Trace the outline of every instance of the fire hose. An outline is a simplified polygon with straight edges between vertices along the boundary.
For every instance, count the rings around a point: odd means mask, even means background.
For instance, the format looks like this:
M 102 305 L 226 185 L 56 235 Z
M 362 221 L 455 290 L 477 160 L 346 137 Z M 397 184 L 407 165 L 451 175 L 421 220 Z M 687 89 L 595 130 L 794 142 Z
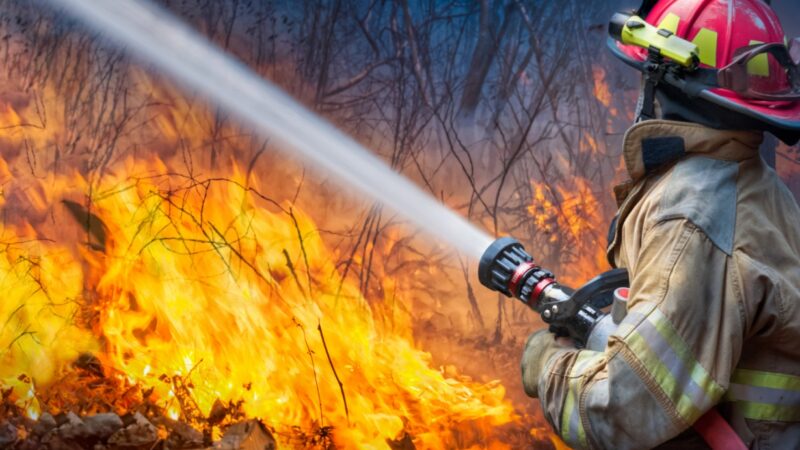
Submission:
M 558 283 L 554 274 L 538 265 L 517 240 L 509 237 L 502 237 L 493 242 L 484 253 L 479 262 L 479 281 L 487 288 L 518 299 L 539 314 L 552 333 L 559 337 L 570 337 L 577 348 L 601 352 L 605 350 L 609 338 L 627 314 L 627 303 L 629 295 L 629 277 L 626 269 L 615 269 L 601 274 L 576 290 Z M 743 450 L 747 448 L 737 434 L 716 409 L 712 408 L 699 419 L 693 427 L 713 450 Z

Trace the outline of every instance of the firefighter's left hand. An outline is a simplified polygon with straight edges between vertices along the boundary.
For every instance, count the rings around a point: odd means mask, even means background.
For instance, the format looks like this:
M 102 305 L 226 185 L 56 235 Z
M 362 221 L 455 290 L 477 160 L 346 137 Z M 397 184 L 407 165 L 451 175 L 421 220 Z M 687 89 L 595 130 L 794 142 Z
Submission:
M 521 364 L 523 383 L 526 394 L 534 398 L 538 398 L 538 387 L 540 378 L 545 366 L 551 357 L 560 351 L 574 348 L 569 341 L 558 340 L 546 329 L 533 333 L 528 339 L 526 343 Z

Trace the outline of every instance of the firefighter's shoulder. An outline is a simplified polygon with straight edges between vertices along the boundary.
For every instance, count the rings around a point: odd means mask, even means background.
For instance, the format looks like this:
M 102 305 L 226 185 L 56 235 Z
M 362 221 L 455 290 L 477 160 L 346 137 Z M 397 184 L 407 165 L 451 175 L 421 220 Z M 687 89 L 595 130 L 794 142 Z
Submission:
M 720 250 L 731 256 L 733 250 L 737 213 L 737 179 L 739 171 L 739 162 L 693 155 L 680 161 L 666 174 L 661 187 L 661 194 L 655 218 L 656 224 L 669 220 L 684 219 L 689 221 L 702 231 Z

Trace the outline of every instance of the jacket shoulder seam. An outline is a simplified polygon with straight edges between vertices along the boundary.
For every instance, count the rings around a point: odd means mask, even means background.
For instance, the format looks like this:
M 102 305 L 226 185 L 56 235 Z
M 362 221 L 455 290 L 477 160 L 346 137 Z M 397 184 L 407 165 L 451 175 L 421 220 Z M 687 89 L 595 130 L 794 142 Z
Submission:
M 715 246 L 728 255 L 732 255 L 734 245 L 738 197 L 737 181 L 739 170 L 739 163 L 700 156 L 692 156 L 677 163 L 671 170 L 665 183 L 653 220 L 654 225 L 676 219 L 685 219 L 691 222 L 707 236 Z

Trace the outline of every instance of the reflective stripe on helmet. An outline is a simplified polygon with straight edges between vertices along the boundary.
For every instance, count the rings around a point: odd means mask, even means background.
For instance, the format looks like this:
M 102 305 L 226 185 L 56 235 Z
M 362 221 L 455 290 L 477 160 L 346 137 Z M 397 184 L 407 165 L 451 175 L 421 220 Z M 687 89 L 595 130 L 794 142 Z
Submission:
M 769 61 L 768 54 L 764 53 L 759 55 L 755 57 L 747 63 L 747 70 L 749 74 L 762 77 L 769 77 L 770 73 Z M 763 44 L 763 42 L 755 40 L 751 40 L 749 45 Z
M 680 22 L 680 17 L 673 13 L 669 13 L 659 22 L 658 27 L 659 29 L 668 30 L 674 34 L 678 34 L 678 29 Z
M 717 67 L 718 32 L 706 28 L 702 28 L 691 42 L 699 48 L 699 54 L 700 62 L 711 67 Z
M 717 63 L 717 54 L 718 32 L 706 28 L 702 28 L 697 33 L 691 42 L 698 47 L 700 62 L 711 67 L 716 67 Z M 681 19 L 679 16 L 673 13 L 669 13 L 658 23 L 658 29 L 667 30 L 677 35 Z
M 744 369 L 736 369 L 731 379 L 731 384 L 724 397 L 725 401 L 733 403 L 735 409 L 748 419 L 779 421 L 800 421 L 800 377 L 785 374 Z
M 657 308 L 653 308 L 643 321 L 624 339 L 636 356 L 674 406 L 679 416 L 688 424 L 693 423 L 722 397 L 724 390 L 709 374 L 705 368 L 695 359 L 690 349 L 678 334 L 665 315 Z M 646 304 L 637 304 L 635 309 L 646 307 Z

